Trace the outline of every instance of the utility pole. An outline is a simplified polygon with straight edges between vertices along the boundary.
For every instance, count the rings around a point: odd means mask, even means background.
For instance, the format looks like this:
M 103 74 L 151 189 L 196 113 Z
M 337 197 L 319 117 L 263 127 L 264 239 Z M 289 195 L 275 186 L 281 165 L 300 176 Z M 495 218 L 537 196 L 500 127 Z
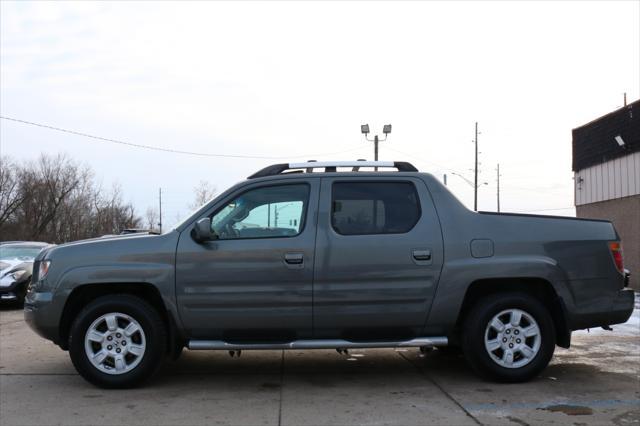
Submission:
M 500 171 L 499 162 L 497 165 L 497 212 L 500 212 Z
M 474 179 L 474 211 L 477 211 L 477 204 L 478 182 L 478 124 L 479 123 L 475 122 L 475 141 L 474 139 L 475 147 L 475 158 Z
M 159 229 L 160 233 L 162 233 L 162 190 L 163 189 L 159 188 Z
M 279 217 L 278 206 L 276 203 L 274 210 L 274 227 L 277 228 L 278 226 L 278 219 Z

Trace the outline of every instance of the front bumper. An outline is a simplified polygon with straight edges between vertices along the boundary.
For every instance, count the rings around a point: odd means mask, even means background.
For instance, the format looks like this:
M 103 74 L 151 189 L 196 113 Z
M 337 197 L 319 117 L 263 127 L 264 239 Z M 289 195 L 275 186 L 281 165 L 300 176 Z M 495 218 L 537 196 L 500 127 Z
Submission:
M 9 302 L 16 301 L 18 300 L 18 296 L 15 292 L 7 291 L 0 291 L 0 302 Z
M 52 310 L 52 304 L 53 294 L 50 292 L 29 292 L 25 300 L 24 307 L 24 317 L 25 321 L 30 328 L 39 335 L 58 344 L 59 339 L 57 315 Z
M 27 283 L 25 282 L 15 282 L 8 286 L 4 286 L 0 287 L 0 302 L 11 302 L 16 301 L 24 297 L 24 294 Z

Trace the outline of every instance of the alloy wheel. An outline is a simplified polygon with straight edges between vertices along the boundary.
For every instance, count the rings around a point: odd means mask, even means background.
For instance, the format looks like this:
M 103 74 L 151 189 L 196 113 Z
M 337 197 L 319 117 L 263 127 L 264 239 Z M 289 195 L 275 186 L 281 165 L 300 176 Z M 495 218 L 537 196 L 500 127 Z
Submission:
M 491 319 L 486 327 L 484 341 L 486 351 L 494 362 L 502 367 L 514 369 L 523 367 L 531 362 L 539 352 L 541 344 L 541 331 L 535 319 L 528 313 L 520 309 L 507 309 L 497 314 Z
M 132 370 L 139 364 L 143 357 L 146 349 L 146 336 L 140 323 L 130 316 L 119 312 L 113 312 L 102 315 L 93 322 L 86 331 L 84 342 L 86 355 L 91 364 L 100 371 L 108 374 L 117 375 L 123 374 Z

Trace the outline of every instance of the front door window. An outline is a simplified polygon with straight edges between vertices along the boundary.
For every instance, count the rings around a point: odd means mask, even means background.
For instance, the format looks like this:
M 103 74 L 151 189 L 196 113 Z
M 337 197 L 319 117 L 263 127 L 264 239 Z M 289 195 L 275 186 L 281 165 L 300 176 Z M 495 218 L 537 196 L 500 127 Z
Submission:
M 275 186 L 261 187 L 245 192 L 228 203 L 212 216 L 212 229 L 221 240 L 232 239 L 291 237 L 298 235 L 303 230 L 304 218 L 309 196 L 309 187 L 305 184 L 292 184 Z

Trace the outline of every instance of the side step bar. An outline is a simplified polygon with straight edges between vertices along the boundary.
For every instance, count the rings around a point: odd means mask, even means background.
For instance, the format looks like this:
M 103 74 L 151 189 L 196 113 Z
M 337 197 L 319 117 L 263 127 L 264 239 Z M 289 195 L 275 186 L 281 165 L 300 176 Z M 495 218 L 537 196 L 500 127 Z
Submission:
M 340 348 L 344 349 L 355 348 L 380 348 L 403 347 L 423 347 L 448 346 L 448 341 L 447 337 L 420 337 L 409 340 L 391 341 L 351 341 L 339 339 L 299 340 L 283 343 L 231 343 L 219 340 L 190 340 L 187 347 L 191 350 L 263 350 L 286 349 L 333 349 Z

